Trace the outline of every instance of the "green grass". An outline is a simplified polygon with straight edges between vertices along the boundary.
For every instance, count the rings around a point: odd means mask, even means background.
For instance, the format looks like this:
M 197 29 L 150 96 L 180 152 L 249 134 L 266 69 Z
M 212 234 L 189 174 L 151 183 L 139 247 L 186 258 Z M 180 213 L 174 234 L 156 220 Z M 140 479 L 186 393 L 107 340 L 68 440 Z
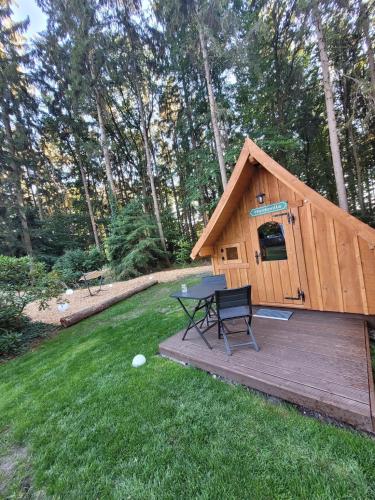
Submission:
M 156 286 L 73 327 L 39 346 L 37 350 L 0 366 L 0 464 L 19 447 L 27 448 L 28 455 L 6 478 L 3 470 L 3 483 L 7 481 L 8 494 L 18 498 L 28 489 L 31 497 L 40 492 L 50 498 L 98 498 L 165 499 L 188 498 L 212 499 L 273 498 L 375 498 L 375 442 L 365 435 L 304 417 L 294 408 L 286 404 L 273 404 L 263 397 L 241 387 L 224 383 L 201 371 L 179 365 L 156 355 L 159 342 L 182 327 L 184 318 L 176 302 L 167 296 L 181 284 L 171 283 Z M 136 353 L 145 353 L 148 363 L 139 369 L 131 369 L 131 360 Z

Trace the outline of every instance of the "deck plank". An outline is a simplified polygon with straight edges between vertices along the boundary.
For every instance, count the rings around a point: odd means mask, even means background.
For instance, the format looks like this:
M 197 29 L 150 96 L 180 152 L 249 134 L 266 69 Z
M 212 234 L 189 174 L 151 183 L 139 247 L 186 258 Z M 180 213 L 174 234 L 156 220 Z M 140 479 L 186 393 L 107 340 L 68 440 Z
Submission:
M 209 350 L 195 332 L 190 332 L 186 340 L 182 342 L 182 332 L 177 333 L 160 344 L 159 349 L 162 355 L 184 362 L 269 394 L 323 413 L 327 415 L 370 432 L 374 432 L 374 389 L 372 379 L 369 375 L 369 350 L 363 319 L 348 317 L 344 315 L 306 311 L 295 311 L 291 319 L 285 322 L 274 320 L 254 318 L 253 327 L 260 349 L 259 353 L 248 347 L 234 349 L 232 356 L 226 356 L 223 341 L 218 339 L 216 327 L 206 334 L 213 348 Z M 233 342 L 244 339 L 244 334 L 232 334 Z

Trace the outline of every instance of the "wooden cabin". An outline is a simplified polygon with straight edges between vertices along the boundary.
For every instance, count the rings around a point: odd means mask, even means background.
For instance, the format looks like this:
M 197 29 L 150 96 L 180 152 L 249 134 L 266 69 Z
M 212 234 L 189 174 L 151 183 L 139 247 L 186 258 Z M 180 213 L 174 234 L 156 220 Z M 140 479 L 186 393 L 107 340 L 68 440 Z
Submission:
M 367 324 L 375 314 L 375 230 L 345 212 L 308 187 L 276 162 L 247 138 L 230 180 L 210 220 L 192 251 L 192 258 L 211 256 L 214 274 L 225 274 L 229 288 L 252 284 L 252 300 L 255 305 L 294 308 L 293 315 L 288 321 L 279 321 L 255 315 L 252 324 L 260 351 L 248 348 L 236 349 L 231 356 L 226 356 L 223 341 L 219 339 L 215 325 L 205 334 L 212 348 L 208 349 L 194 330 L 186 337 L 184 330 L 163 341 L 158 348 L 162 355 L 194 366 L 225 378 L 310 409 L 370 432 L 375 432 L 375 398 Z M 232 332 L 234 341 L 243 341 L 240 333 Z M 240 330 L 242 325 L 235 325 L 228 329 Z
M 246 139 L 241 153 L 228 184 L 210 220 L 192 251 L 191 258 L 211 256 L 214 274 L 225 274 L 229 287 L 237 287 L 252 284 L 252 303 L 261 305 L 354 313 L 369 315 L 375 314 L 375 230 L 344 211 L 307 186 L 270 157 L 250 139 Z

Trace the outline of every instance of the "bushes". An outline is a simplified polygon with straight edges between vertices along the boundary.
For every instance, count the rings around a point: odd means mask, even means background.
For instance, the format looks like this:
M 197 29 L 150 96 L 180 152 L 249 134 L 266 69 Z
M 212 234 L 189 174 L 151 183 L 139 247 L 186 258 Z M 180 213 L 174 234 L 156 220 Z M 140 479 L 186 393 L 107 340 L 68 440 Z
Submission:
M 60 293 L 62 284 L 55 273 L 47 273 L 44 263 L 32 261 L 27 257 L 15 258 L 17 257 L 0 256 L 0 295 L 1 305 L 0 310 L 17 310 L 20 316 L 26 304 L 33 301 L 38 300 L 41 307 L 45 307 L 47 302 L 51 297 L 55 297 Z
M 35 330 L 34 326 L 30 322 L 23 314 L 23 310 L 28 303 L 34 301 L 39 301 L 40 308 L 46 308 L 48 300 L 59 295 L 62 290 L 62 284 L 55 273 L 47 273 L 44 264 L 32 261 L 27 257 L 17 258 L 4 256 L 0 256 L 0 355 L 18 352 L 27 339 L 39 335 Z M 33 329 L 33 335 L 29 334 Z
M 53 268 L 58 273 L 62 280 L 67 285 L 75 285 L 84 272 L 100 269 L 104 266 L 107 261 L 103 253 L 99 251 L 96 247 L 91 247 L 88 251 L 80 250 L 82 249 L 69 250 L 62 256 L 58 258 Z
M 91 224 L 87 213 L 74 210 L 74 213 L 59 210 L 48 216 L 46 216 L 42 222 L 35 216 L 34 229 L 33 247 L 38 260 L 46 263 L 49 269 L 53 267 L 57 259 L 66 251 L 78 248 L 87 248 L 88 242 L 92 242 Z
M 15 354 L 21 351 L 23 342 L 22 341 L 22 333 L 9 331 L 0 329 L 0 355 L 5 354 Z
M 26 304 L 31 301 L 25 296 L 19 296 L 15 290 L 0 288 L 0 328 L 7 329 L 17 329 L 22 328 L 22 312 Z
M 86 271 L 99 270 L 103 268 L 104 265 L 108 263 L 106 258 L 103 252 L 99 250 L 95 245 L 85 252 L 84 264 L 85 270 Z
M 191 261 L 190 254 L 192 249 L 192 245 L 190 241 L 186 239 L 182 238 L 177 243 L 178 247 L 175 255 L 176 257 L 176 262 L 179 264 L 183 264 L 190 263 Z
M 107 248 L 111 267 L 117 279 L 126 279 L 138 276 L 153 271 L 160 268 L 161 264 L 165 264 L 167 256 L 162 248 L 155 221 L 149 214 L 145 214 L 139 202 L 134 201 L 119 213 L 113 221 L 110 228 L 110 235 L 107 240 Z
M 64 255 L 58 258 L 53 268 L 59 275 L 64 283 L 67 285 L 71 285 L 76 284 L 84 271 L 85 252 L 79 248 L 74 250 L 69 250 L 64 253 Z

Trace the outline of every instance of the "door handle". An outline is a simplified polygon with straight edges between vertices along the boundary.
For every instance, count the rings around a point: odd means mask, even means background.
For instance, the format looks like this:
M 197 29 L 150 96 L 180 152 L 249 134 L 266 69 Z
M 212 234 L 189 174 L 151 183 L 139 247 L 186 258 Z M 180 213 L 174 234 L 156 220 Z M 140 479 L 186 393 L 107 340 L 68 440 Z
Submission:
M 255 259 L 257 264 L 259 264 L 260 258 L 260 252 L 256 251 L 255 252 Z

